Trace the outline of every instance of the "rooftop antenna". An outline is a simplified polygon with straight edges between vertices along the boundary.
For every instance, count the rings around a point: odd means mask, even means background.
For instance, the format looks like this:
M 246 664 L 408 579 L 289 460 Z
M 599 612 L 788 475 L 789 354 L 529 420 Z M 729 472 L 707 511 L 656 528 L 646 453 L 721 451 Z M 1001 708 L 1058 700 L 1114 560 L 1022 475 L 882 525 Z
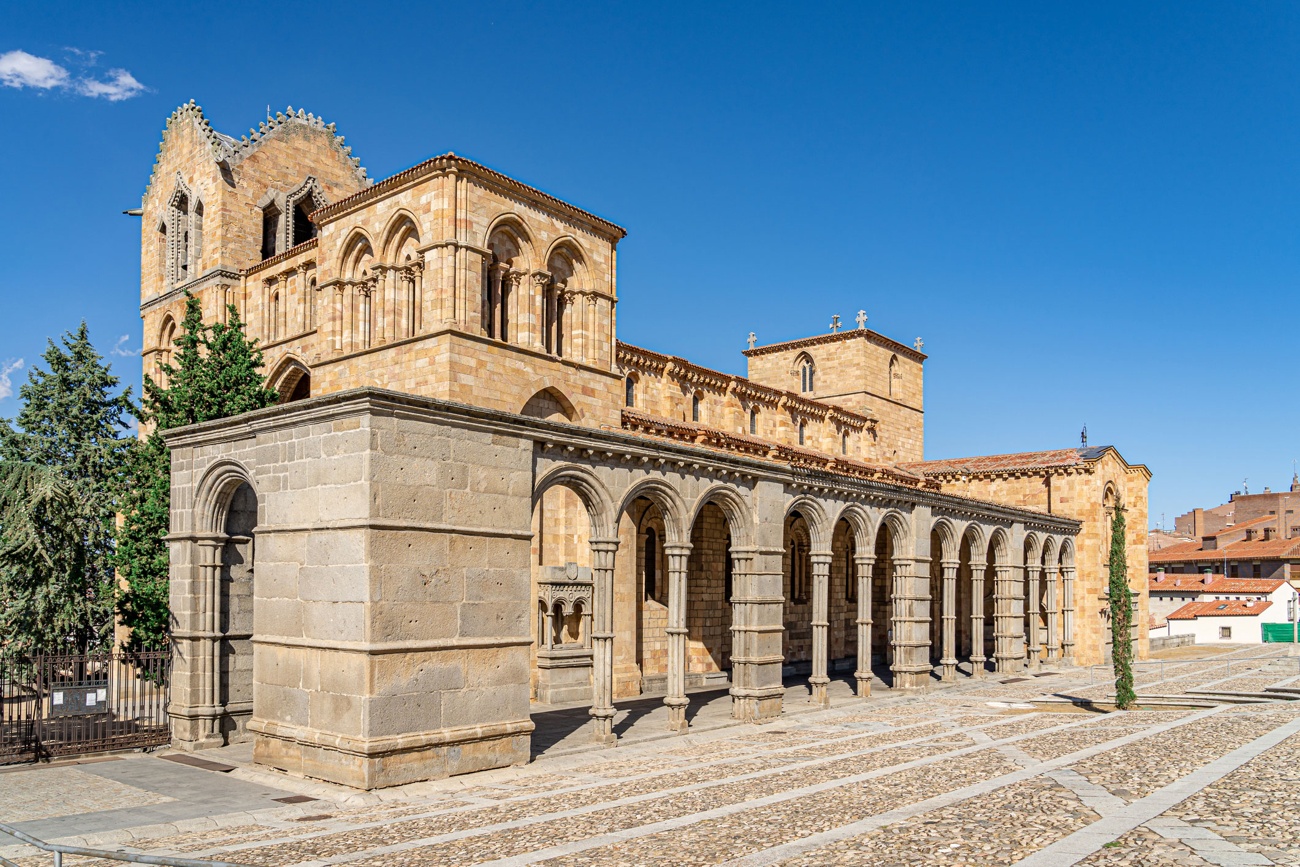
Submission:
M 1083 447 L 1087 447 L 1087 428 L 1085 423 L 1081 431 L 1081 442 Z
M 270 106 L 271 105 L 267 104 L 266 111 L 267 117 L 267 121 L 270 121 L 272 119 Z
M 1249 492 L 1247 483 L 1249 478 L 1243 478 L 1243 494 L 1248 495 Z

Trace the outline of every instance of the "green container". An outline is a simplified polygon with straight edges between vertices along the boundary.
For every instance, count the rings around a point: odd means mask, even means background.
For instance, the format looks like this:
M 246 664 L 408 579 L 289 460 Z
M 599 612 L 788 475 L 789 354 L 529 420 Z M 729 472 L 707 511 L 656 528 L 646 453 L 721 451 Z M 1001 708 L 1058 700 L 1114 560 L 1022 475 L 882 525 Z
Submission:
M 1262 628 L 1262 640 L 1266 643 L 1294 643 L 1296 639 L 1294 624 L 1286 623 L 1263 623 Z

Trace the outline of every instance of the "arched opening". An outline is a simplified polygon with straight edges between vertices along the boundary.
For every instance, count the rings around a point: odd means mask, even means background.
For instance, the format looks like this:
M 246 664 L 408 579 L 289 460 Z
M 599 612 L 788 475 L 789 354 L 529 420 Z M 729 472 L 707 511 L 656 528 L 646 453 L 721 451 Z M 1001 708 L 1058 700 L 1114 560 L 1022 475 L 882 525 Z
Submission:
M 882 522 L 876 537 L 875 558 L 872 570 L 872 591 L 871 604 L 873 670 L 877 665 L 887 669 L 894 664 L 894 602 L 893 589 L 895 569 L 894 560 L 896 543 L 894 530 L 888 522 Z
M 519 413 L 525 416 L 559 422 L 575 422 L 579 415 L 570 400 L 560 391 L 553 387 L 547 387 L 535 393 L 525 404 Z
M 701 403 L 702 397 L 700 392 L 697 392 L 692 395 L 691 402 L 691 420 L 696 423 L 701 422 Z
M 785 601 L 783 616 L 785 632 L 783 642 L 784 676 L 810 674 L 812 657 L 812 592 L 811 531 L 806 517 L 797 510 L 791 512 L 785 520 L 783 547 L 783 594 Z
M 636 383 L 635 379 L 632 375 L 628 375 L 625 379 L 625 406 L 630 408 L 636 406 Z
M 271 258 L 277 254 L 277 243 L 280 230 L 280 222 L 281 214 L 277 204 L 268 204 L 263 208 L 262 221 L 261 254 L 261 260 L 265 260 Z
M 273 376 L 271 380 L 279 395 L 278 402 L 282 404 L 304 399 L 311 396 L 311 378 L 309 370 L 296 360 L 290 358 L 281 363 L 278 373 Z
M 218 495 L 219 510 L 216 525 L 220 533 L 211 544 L 219 546 L 214 592 L 211 597 L 216 603 L 215 617 L 210 621 L 216 632 L 213 666 L 215 675 L 213 702 L 216 708 L 215 732 L 228 744 L 246 738 L 246 725 L 253 712 L 253 657 L 255 552 L 254 535 L 258 520 L 258 498 L 252 486 L 244 481 L 236 479 L 225 483 L 225 493 Z
M 687 559 L 687 686 L 694 687 L 726 683 L 731 667 L 732 635 L 731 595 L 728 589 L 731 553 L 730 534 L 726 515 L 719 506 L 709 502 L 699 512 L 692 525 L 690 534 L 691 552 Z
M 635 626 L 634 670 L 623 682 L 616 695 L 663 694 L 667 691 L 668 657 L 668 596 L 667 565 L 664 544 L 666 533 L 664 513 L 658 504 L 645 497 L 637 497 L 627 509 L 628 522 L 635 531 L 635 575 L 629 578 L 621 573 L 628 558 L 621 558 L 615 580 L 621 583 L 632 581 L 635 608 L 629 615 Z
M 542 618 L 533 633 L 531 688 L 532 697 L 545 705 L 589 700 L 593 695 L 593 652 L 590 629 L 584 629 L 584 612 L 591 612 L 594 600 L 594 583 L 590 520 L 584 500 L 570 487 L 560 484 L 546 489 L 534 504 L 532 530 L 532 590 Z
M 828 595 L 828 667 L 832 677 L 838 672 L 852 672 L 857 666 L 857 552 L 855 530 L 847 519 L 842 518 L 836 523 L 832 538 L 832 559 L 830 567 Z
M 758 409 L 751 407 L 749 414 L 749 433 L 756 436 L 758 432 Z
M 798 444 L 801 446 L 805 445 L 806 439 L 806 424 L 803 420 L 798 423 Z
M 890 359 L 888 367 L 888 393 L 890 397 L 897 397 L 901 390 L 901 373 L 899 372 L 898 357 L 894 354 Z
M 291 246 L 296 246 L 316 237 L 316 226 L 311 220 L 309 215 L 315 209 L 311 201 L 304 199 L 296 204 L 293 209 L 293 220 Z

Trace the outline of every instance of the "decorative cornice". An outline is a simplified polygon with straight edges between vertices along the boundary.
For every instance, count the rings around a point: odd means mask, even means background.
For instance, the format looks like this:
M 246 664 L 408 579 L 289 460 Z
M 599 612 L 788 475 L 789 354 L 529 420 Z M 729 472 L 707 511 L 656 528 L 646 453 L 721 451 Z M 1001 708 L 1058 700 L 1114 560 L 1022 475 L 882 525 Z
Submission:
M 444 172 L 452 168 L 468 171 L 498 183 L 513 191 L 545 202 L 561 211 L 596 225 L 620 238 L 626 237 L 626 229 L 542 191 L 480 164 L 448 152 L 425 161 L 393 175 L 365 189 L 316 211 L 310 216 L 314 221 L 320 223 L 380 197 L 404 185 L 429 175 Z
M 799 394 L 756 383 L 746 378 L 701 367 L 679 357 L 666 355 L 618 341 L 615 361 L 622 367 L 675 378 L 688 382 L 709 385 L 721 391 L 730 391 L 740 397 L 775 408 L 783 408 L 813 420 L 834 422 L 843 428 L 859 430 L 875 427 L 877 420 L 874 416 L 860 413 L 805 397 Z
M 318 244 L 319 238 L 312 238 L 282 252 L 240 271 L 243 276 L 250 276 L 273 267 L 316 247 Z

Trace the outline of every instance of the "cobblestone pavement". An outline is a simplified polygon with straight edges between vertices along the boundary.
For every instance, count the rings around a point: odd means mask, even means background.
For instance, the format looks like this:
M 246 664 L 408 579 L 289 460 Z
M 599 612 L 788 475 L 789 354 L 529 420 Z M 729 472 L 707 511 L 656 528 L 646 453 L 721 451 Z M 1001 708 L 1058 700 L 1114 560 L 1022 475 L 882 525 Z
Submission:
M 1159 704 L 1154 699 L 1135 712 L 1103 712 L 1107 689 L 1085 670 L 1063 670 L 1046 677 L 969 679 L 917 696 L 880 691 L 864 702 L 840 692 L 831 710 L 794 713 L 763 726 L 735 724 L 663 739 L 643 728 L 615 748 L 543 756 L 526 766 L 362 795 L 245 766 L 230 775 L 270 791 L 307 793 L 316 800 L 159 824 L 134 826 L 76 840 L 82 844 L 274 867 L 351 864 L 363 867 L 488 863 L 502 865 L 778 864 L 801 865 L 1197 865 L 1300 864 L 1300 701 Z M 109 789 L 82 768 L 47 768 L 0 775 L 0 822 L 80 813 L 89 824 L 108 807 L 150 809 L 163 796 L 141 783 Z M 1212 661 L 1180 659 L 1142 672 L 1139 694 L 1184 695 L 1193 688 L 1254 693 L 1297 677 L 1297 658 L 1277 659 L 1278 647 L 1222 651 Z M 28 848 L 0 845 L 0 854 L 25 867 L 50 863 Z M 83 867 L 113 863 L 68 857 L 63 863 Z M 5 785 L 21 778 L 37 785 Z

